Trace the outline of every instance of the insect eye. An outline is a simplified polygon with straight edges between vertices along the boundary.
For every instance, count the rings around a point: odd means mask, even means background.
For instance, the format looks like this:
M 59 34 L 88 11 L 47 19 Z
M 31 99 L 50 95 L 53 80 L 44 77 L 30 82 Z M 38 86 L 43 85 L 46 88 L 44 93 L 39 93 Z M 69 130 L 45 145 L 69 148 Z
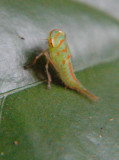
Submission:
M 50 46 L 53 47 L 54 47 L 53 40 L 54 39 L 50 39 Z

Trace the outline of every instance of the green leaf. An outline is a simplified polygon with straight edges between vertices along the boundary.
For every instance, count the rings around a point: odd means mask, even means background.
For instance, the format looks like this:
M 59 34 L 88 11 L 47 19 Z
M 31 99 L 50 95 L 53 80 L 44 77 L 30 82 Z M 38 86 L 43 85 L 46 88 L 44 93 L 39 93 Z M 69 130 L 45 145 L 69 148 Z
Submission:
M 29 0 L 25 1 L 21 0 L 17 1 L 13 0 L 0 0 L 0 120 L 0 159 L 9 160 L 20 160 L 22 159 L 37 160 L 119 160 L 119 128 L 119 119 L 118 99 L 119 91 L 119 76 L 118 72 L 119 64 L 119 22 L 118 18 L 119 12 L 118 8 L 119 1 L 115 0 L 113 2 L 104 0 L 73 0 L 75 1 L 67 0 L 34 0 L 36 1 Z M 72 61 L 77 77 L 87 89 L 99 97 L 98 103 L 94 103 L 90 101 L 74 91 L 65 88 L 55 76 L 56 72 L 52 72 L 53 79 L 52 90 L 47 90 L 47 84 L 42 81 L 46 78 L 45 71 L 45 62 L 44 58 L 40 59 L 33 69 L 24 70 L 23 66 L 32 62 L 37 54 L 48 47 L 46 39 L 50 31 L 55 28 L 59 28 L 65 31 L 67 35 L 67 40 L 72 53 Z M 32 87 L 28 89 L 25 88 Z
M 119 135 L 119 109 L 118 105 L 119 81 L 119 76 L 118 72 L 119 64 L 119 60 L 109 63 L 96 66 L 77 73 L 77 76 L 89 90 L 96 94 L 100 98 L 97 103 L 93 103 L 88 100 L 72 90 L 66 89 L 59 85 L 53 84 L 52 86 L 52 90 L 46 90 L 46 84 L 44 84 L 28 89 L 22 91 L 12 95 L 8 96 L 5 102 L 4 109 L 2 114 L 2 118 L 0 130 L 0 152 L 4 152 L 4 159 L 9 160 L 19 160 L 23 159 L 42 160 L 66 160 L 64 159 L 73 160 L 94 160 L 92 159 L 101 160 L 111 160 L 113 159 L 118 160 L 119 154 L 118 150 L 119 148 L 119 141 L 118 143 Z M 15 145 L 15 140 L 18 145 Z
M 10 0 L 0 0 L 0 65 L 0 93 L 3 94 L 14 89 L 20 88 L 39 81 L 39 76 L 41 79 L 41 72 L 37 77 L 35 72 L 33 70 L 25 71 L 23 68 L 24 65 L 30 63 L 38 53 L 42 50 L 47 48 L 48 46 L 45 39 L 47 38 L 50 31 L 55 28 L 59 28 L 65 31 L 67 35 L 67 40 L 71 49 L 74 68 L 75 70 L 79 70 L 93 66 L 100 63 L 100 62 L 109 61 L 118 57 L 119 57 L 119 22 L 117 18 L 103 11 L 92 6 L 87 3 L 79 2 L 68 0 L 62 0 L 58 1 L 54 0 L 51 1 L 47 0 L 34 0 L 36 1 L 28 0 L 26 1 L 22 0 L 18 1 Z M 116 1 L 115 6 L 119 5 L 119 1 Z M 108 3 L 105 0 L 104 4 Z

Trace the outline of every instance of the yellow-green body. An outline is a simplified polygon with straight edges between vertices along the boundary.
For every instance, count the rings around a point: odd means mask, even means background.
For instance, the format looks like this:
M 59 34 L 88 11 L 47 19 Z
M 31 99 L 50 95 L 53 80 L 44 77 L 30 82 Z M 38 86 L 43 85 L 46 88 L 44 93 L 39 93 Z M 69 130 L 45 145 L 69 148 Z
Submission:
M 60 78 L 66 86 L 79 92 L 80 92 L 93 99 L 97 99 L 98 98 L 91 93 L 86 90 L 83 86 L 76 78 L 72 68 L 71 57 L 71 53 L 67 43 L 65 33 L 63 31 L 56 29 L 55 29 L 51 31 L 48 38 L 49 44 L 49 50 L 50 58 L 54 67 L 55 67 L 58 73 Z
M 76 83 L 76 78 L 74 74 L 72 69 L 71 58 L 71 53 L 67 43 L 66 40 L 61 44 L 61 46 L 57 48 L 58 47 L 49 47 L 50 55 L 50 57 L 55 67 L 57 68 L 59 76 L 65 85 L 69 87 L 70 88 L 75 87 Z M 60 38 L 59 41 L 60 43 Z

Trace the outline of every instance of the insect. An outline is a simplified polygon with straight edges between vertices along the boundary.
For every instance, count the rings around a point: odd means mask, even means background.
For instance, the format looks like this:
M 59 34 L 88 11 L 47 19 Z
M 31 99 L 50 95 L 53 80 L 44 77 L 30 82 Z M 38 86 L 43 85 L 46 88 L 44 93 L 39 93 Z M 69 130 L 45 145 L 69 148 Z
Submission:
M 45 56 L 47 61 L 46 64 L 46 71 L 48 79 L 48 89 L 51 89 L 51 80 L 52 82 L 51 76 L 48 70 L 48 66 L 50 62 L 54 67 L 60 78 L 64 84 L 65 86 L 69 88 L 77 91 L 78 92 L 79 92 L 85 96 L 93 100 L 97 100 L 98 98 L 87 90 L 77 79 L 74 73 L 72 68 L 71 57 L 71 53 L 66 40 L 66 36 L 64 32 L 61 30 L 57 29 L 53 29 L 50 33 L 48 37 L 48 41 L 49 45 L 48 49 L 47 49 L 41 53 L 37 56 L 36 57 L 32 64 L 29 65 L 25 67 L 26 69 L 30 67 L 35 64 L 40 57 L 44 55 Z

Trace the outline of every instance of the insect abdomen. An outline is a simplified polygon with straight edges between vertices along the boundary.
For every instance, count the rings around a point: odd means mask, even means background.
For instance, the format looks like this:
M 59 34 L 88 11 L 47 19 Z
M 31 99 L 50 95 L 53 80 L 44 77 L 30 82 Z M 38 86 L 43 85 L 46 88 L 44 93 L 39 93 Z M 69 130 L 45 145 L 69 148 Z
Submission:
M 62 69 L 59 73 L 59 75 L 61 79 L 64 83 L 64 84 L 70 88 L 74 89 L 72 88 L 74 88 L 76 83 L 77 83 L 77 80 L 74 74 L 72 69 L 72 65 L 70 60 L 69 59 L 65 65 L 63 65 Z
M 62 71 L 63 72 L 58 73 L 60 74 L 60 77 L 66 86 L 77 91 L 78 92 L 82 93 L 83 94 L 91 99 L 96 100 L 98 100 L 98 97 L 97 97 L 88 91 L 76 78 L 74 73 L 73 72 L 71 61 L 68 61 L 67 67 L 65 64 L 65 66 Z

